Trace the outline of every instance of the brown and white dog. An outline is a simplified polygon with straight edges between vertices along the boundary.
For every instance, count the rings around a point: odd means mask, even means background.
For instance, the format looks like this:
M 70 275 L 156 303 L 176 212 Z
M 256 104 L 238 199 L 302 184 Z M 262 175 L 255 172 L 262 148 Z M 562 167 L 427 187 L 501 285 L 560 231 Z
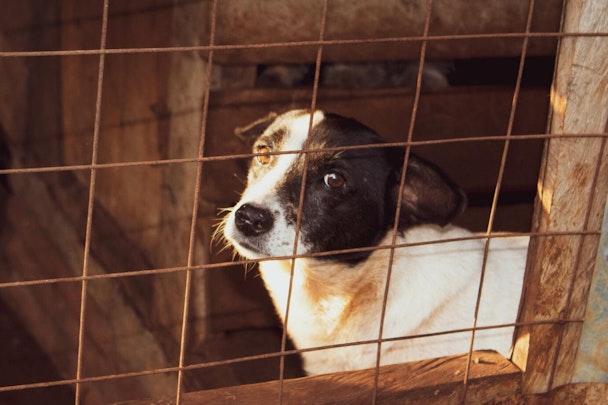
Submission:
M 302 255 L 376 246 L 380 249 L 345 253 L 335 253 L 295 259 L 292 289 L 287 330 L 299 350 L 338 344 L 370 341 L 378 338 L 391 249 L 387 248 L 392 242 L 400 181 L 405 153 L 401 148 L 381 146 L 384 142 L 376 133 L 353 119 L 318 111 L 312 115 L 302 109 L 258 121 L 241 134 L 256 137 L 246 191 L 223 221 L 224 236 L 244 258 L 259 260 L 260 272 L 280 317 L 285 320 L 292 265 L 291 254 Z M 435 166 L 410 154 L 403 191 L 396 243 L 404 246 L 395 248 L 381 338 L 390 340 L 381 344 L 381 365 L 468 352 L 472 332 L 433 333 L 472 328 L 486 240 L 450 223 L 466 206 L 465 194 Z M 515 322 L 517 314 L 527 250 L 528 238 L 492 238 L 488 256 L 477 326 L 500 325 Z M 305 371 L 312 374 L 375 367 L 378 344 L 367 343 L 328 349 L 303 352 Z M 496 350 L 507 355 L 512 343 L 513 327 L 476 331 L 474 348 Z M 299 233 L 296 228 L 304 167 L 306 171 Z M 370 148 L 342 150 L 336 148 L 371 144 Z M 426 337 L 396 339 L 420 334 L 432 334 Z M 300 149 L 311 149 L 306 160 Z

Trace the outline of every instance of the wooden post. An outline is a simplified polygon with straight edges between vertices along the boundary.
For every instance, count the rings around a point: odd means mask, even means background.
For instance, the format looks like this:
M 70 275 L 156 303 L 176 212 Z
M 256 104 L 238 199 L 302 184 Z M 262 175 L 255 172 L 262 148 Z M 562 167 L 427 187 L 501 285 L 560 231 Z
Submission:
M 196 157 L 201 126 L 202 96 L 204 92 L 205 56 L 195 52 L 177 52 L 169 54 L 161 52 L 107 55 L 105 67 L 99 147 L 99 162 L 104 163 Z M 196 163 L 161 166 L 147 166 L 108 168 L 98 171 L 95 197 L 143 252 L 151 267 L 160 268 L 186 266 L 195 182 Z M 165 7 L 167 2 L 138 0 L 130 2 L 111 2 L 108 29 L 108 48 L 160 46 L 198 45 L 200 32 L 206 30 L 208 2 L 175 1 L 173 7 Z M 95 80 L 97 73 L 97 57 L 77 55 L 63 58 L 62 118 L 65 164 L 87 164 L 91 154 L 90 139 L 93 132 Z M 185 272 L 178 272 L 159 277 L 150 277 L 146 312 L 154 321 L 156 329 L 160 330 L 168 358 L 176 365 L 179 351 L 184 296 Z M 100 4 L 93 2 L 85 3 L 72 0 L 63 0 L 62 46 L 68 49 L 94 49 L 99 46 Z M 190 313 L 198 319 L 204 319 L 205 296 L 195 293 L 196 300 Z M 196 292 L 204 288 L 203 271 L 194 274 L 193 288 Z M 201 257 L 206 249 L 198 242 L 197 254 Z M 81 181 L 86 184 L 87 172 L 77 173 Z M 123 268 L 110 271 L 141 270 L 146 268 Z M 189 329 L 198 333 L 203 326 Z M 133 10 L 149 10 L 133 14 Z
M 596 232 L 600 231 L 608 187 L 608 152 L 606 137 L 589 137 L 584 134 L 605 133 L 608 116 L 608 42 L 606 37 L 574 37 L 563 37 L 559 50 L 557 72 L 551 99 L 552 115 L 550 130 L 552 134 L 579 135 L 574 137 L 554 138 L 547 143 L 539 186 L 535 232 Z M 592 278 L 599 238 L 598 234 L 587 235 L 547 236 L 533 238 L 530 248 L 529 265 L 522 302 L 521 321 L 584 318 L 589 287 Z M 571 381 L 582 327 L 581 323 L 551 324 L 520 328 L 518 332 L 514 360 L 524 371 L 523 392 L 540 393 Z M 571 0 L 567 2 L 563 32 L 608 32 L 608 3 L 602 0 Z
M 169 73 L 167 79 L 166 110 L 167 114 L 166 133 L 160 134 L 164 137 L 163 158 L 196 158 L 198 153 L 204 95 L 206 87 L 205 78 L 207 66 L 207 55 L 196 52 L 176 52 L 169 57 L 160 55 L 169 61 Z M 161 267 L 185 266 L 187 263 L 197 165 L 194 163 L 169 165 L 163 172 L 161 192 L 161 202 L 159 233 L 161 244 L 155 263 Z M 171 39 L 171 46 L 199 44 L 199 35 L 208 28 L 208 17 L 209 4 L 201 2 L 176 1 L 172 14 Z M 158 283 L 154 288 L 154 311 L 160 322 L 167 326 L 168 331 L 179 343 L 182 327 L 181 322 L 174 322 L 182 316 L 185 286 L 185 272 L 174 274 L 172 283 Z M 188 335 L 205 335 L 206 298 L 204 294 L 205 280 L 205 271 L 197 271 L 192 274 L 193 299 L 189 304 L 190 318 L 201 322 L 190 322 Z M 202 246 L 200 235 L 197 235 L 195 251 L 197 255 L 195 262 L 199 264 L 207 262 L 208 245 Z M 167 308 L 173 309 L 168 313 Z

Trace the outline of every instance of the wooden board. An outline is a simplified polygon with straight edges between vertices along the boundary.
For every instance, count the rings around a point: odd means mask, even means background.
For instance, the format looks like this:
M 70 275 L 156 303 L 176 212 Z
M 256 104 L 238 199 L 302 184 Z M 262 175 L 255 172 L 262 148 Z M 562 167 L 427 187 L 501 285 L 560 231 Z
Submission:
M 459 404 L 464 387 L 463 381 L 467 360 L 466 354 L 434 360 L 428 360 L 380 367 L 376 404 Z M 283 404 L 347 405 L 372 403 L 375 369 L 363 370 L 285 380 L 283 386 Z M 497 397 L 511 395 L 520 391 L 521 372 L 499 354 L 492 352 L 479 351 L 474 353 L 467 388 L 467 402 L 472 403 L 486 403 Z M 198 392 L 186 393 L 182 398 L 181 405 L 196 404 L 276 404 L 279 397 L 279 385 L 278 381 L 238 386 Z M 128 402 L 122 405 L 142 405 L 146 404 L 167 405 L 175 403 L 173 399 L 162 400 L 158 399 Z
M 255 0 L 221 1 L 218 8 L 216 44 L 233 45 L 307 41 L 318 41 L 323 2 L 319 0 L 307 2 L 296 0 L 277 0 L 260 2 Z M 427 9 L 428 0 L 402 1 L 394 0 L 375 2 L 328 1 L 325 40 L 357 40 L 375 38 L 418 37 L 422 35 Z M 529 1 L 495 0 L 490 4 L 483 0 L 456 2 L 448 0 L 434 0 L 430 30 L 430 35 L 483 34 L 524 32 Z M 445 59 L 510 56 L 520 56 L 522 43 L 521 38 L 504 38 L 500 39 L 475 39 L 452 41 L 432 41 L 428 42 L 427 57 L 433 59 Z M 328 45 L 324 47 L 323 57 L 325 61 L 357 61 L 419 59 L 420 55 L 420 41 L 387 42 L 377 44 Z M 315 62 L 317 46 L 284 46 L 271 48 L 227 50 L 218 53 L 217 60 L 224 63 Z M 532 31 L 543 32 L 555 32 L 559 30 L 562 0 L 544 0 L 536 2 Z M 547 55 L 555 54 L 555 42 L 552 37 L 532 40 L 528 54 Z M 259 21 L 265 21 L 261 27 Z
M 596 84 L 606 81 L 608 69 L 608 42 L 605 37 L 592 38 L 565 38 L 561 44 L 556 81 L 552 95 L 552 109 L 551 134 L 581 134 L 575 138 L 551 139 L 546 149 L 539 187 L 535 231 L 566 232 L 589 231 L 599 233 L 608 191 L 608 150 L 606 138 L 584 137 L 585 133 L 605 133 L 608 120 L 608 87 Z M 526 321 L 584 317 L 600 234 L 584 236 L 535 237 L 531 242 L 528 272 L 525 283 L 521 320 Z M 571 382 L 582 326 L 579 322 L 520 328 L 514 360 L 524 371 L 524 390 L 531 393 L 546 392 L 553 387 Z M 608 4 L 604 1 L 567 1 L 565 32 L 608 32 Z

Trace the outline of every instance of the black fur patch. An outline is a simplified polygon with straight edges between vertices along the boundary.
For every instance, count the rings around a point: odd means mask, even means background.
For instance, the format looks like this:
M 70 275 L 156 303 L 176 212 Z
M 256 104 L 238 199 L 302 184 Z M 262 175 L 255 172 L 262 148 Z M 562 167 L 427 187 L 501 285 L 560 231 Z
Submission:
M 321 121 L 314 126 L 306 145 L 312 152 L 298 156 L 276 188 L 281 205 L 285 210 L 286 222 L 293 226 L 296 222 L 304 169 L 306 169 L 306 182 L 301 221 L 301 237 L 312 252 L 320 252 L 374 246 L 393 228 L 400 190 L 403 195 L 398 227 L 402 231 L 415 225 L 431 223 L 443 226 L 463 211 L 467 197 L 438 167 L 412 154 L 408 158 L 405 187 L 401 191 L 399 187 L 405 149 L 392 147 L 376 147 L 346 150 L 327 150 L 331 148 L 364 145 L 377 145 L 385 143 L 374 131 L 352 119 L 326 113 Z M 279 129 L 258 139 L 256 145 L 268 146 L 272 151 L 280 151 L 287 133 Z M 369 252 L 329 256 L 325 259 L 352 262 L 363 260 L 369 256 Z M 249 174 L 255 179 L 262 176 L 272 165 L 257 165 L 253 163 Z M 344 179 L 344 183 L 339 182 L 340 187 L 331 187 L 325 182 L 328 175 Z
M 303 240 L 317 252 L 372 246 L 386 233 L 387 228 L 385 208 L 385 199 L 387 195 L 386 183 L 393 169 L 385 148 L 376 148 L 338 151 L 325 149 L 335 147 L 374 144 L 383 142 L 373 131 L 353 120 L 334 115 L 327 114 L 324 120 L 315 126 L 309 140 L 309 148 L 320 151 L 308 153 L 305 194 L 302 213 L 301 230 Z M 283 205 L 291 207 L 290 214 L 295 216 L 299 200 L 305 155 L 301 155 L 288 173 L 284 182 L 279 189 L 279 196 Z M 335 189 L 327 187 L 324 178 L 329 173 L 337 173 L 345 179 L 345 186 Z M 351 261 L 366 258 L 369 252 L 330 257 L 334 259 Z

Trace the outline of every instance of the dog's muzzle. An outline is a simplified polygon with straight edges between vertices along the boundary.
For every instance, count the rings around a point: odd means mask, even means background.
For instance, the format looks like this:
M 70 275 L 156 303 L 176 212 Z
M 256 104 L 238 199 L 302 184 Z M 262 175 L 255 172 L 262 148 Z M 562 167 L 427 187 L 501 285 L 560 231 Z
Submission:
M 235 213 L 235 226 L 244 236 L 251 237 L 262 235 L 270 230 L 274 224 L 272 213 L 268 210 L 251 204 L 245 204 L 239 207 Z

